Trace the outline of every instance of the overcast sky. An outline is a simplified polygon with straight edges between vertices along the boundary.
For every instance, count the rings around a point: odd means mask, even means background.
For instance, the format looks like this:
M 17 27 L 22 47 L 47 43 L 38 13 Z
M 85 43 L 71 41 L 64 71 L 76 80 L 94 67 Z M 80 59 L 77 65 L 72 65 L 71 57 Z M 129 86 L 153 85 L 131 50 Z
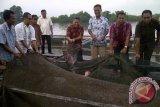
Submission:
M 1 2 L 0 11 L 2 11 L 5 9 L 9 9 L 9 8 L 14 5 L 23 7 L 22 8 L 22 11 L 25 12 L 30 12 L 31 14 L 35 14 L 40 15 L 41 8 L 42 9 L 46 9 L 49 16 L 58 16 L 63 14 L 67 14 L 68 15 L 72 13 L 76 13 L 80 11 L 87 11 L 89 14 L 94 15 L 93 10 L 93 6 L 96 4 L 100 4 L 102 5 L 102 9 L 103 11 L 107 10 L 113 12 L 117 11 L 118 10 L 123 10 L 130 14 L 136 15 L 140 15 L 143 10 L 145 9 L 149 9 L 154 13 L 160 13 L 160 0 L 0 0 Z

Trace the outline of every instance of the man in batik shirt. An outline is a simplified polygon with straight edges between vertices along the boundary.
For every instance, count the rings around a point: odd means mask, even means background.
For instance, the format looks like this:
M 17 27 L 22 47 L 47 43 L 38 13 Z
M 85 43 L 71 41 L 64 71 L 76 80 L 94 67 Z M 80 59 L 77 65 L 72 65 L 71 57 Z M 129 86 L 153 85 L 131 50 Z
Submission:
M 92 40 L 91 45 L 91 53 L 92 59 L 94 59 L 98 57 L 98 55 L 101 57 L 105 56 L 106 40 L 106 38 L 105 38 L 108 33 L 109 29 L 109 27 L 107 18 L 103 17 L 102 15 L 101 17 L 102 8 L 101 10 L 101 6 L 102 5 L 98 4 L 94 6 L 94 10 L 95 16 L 91 18 L 90 18 L 89 22 L 88 31 L 91 36 Z
M 68 56 L 69 60 L 68 58 L 69 63 L 70 63 L 74 64 L 77 60 L 78 57 L 79 59 L 79 51 L 81 51 L 82 47 L 82 39 L 84 31 L 83 27 L 80 25 L 80 19 L 76 17 L 76 19 L 75 17 L 72 24 L 68 26 L 67 31 L 67 38 L 68 42 L 67 51 L 68 54 L 66 54 L 70 56 Z

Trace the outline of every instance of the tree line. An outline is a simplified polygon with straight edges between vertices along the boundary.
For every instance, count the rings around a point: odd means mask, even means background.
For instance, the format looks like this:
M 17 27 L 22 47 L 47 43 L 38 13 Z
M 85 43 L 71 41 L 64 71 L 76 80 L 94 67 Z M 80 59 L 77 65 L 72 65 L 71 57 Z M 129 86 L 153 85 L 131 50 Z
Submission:
M 70 23 L 75 17 L 79 17 L 82 23 L 88 23 L 89 20 L 91 16 L 90 14 L 86 12 L 80 11 L 81 12 L 71 14 L 69 15 L 61 15 L 57 17 L 53 17 L 55 16 L 51 17 L 51 18 L 54 23 Z M 22 17 L 23 13 L 22 8 L 19 6 L 17 6 L 13 5 L 13 6 L 9 8 L 11 10 L 15 12 L 16 14 L 16 23 L 18 23 L 22 21 Z M 116 19 L 116 12 L 118 11 L 112 12 L 108 11 L 104 11 L 103 13 L 102 11 L 102 16 L 106 17 L 107 19 L 108 17 L 109 23 L 110 23 L 114 22 Z M 131 22 L 136 22 L 140 20 L 141 19 L 141 15 L 131 15 L 126 13 L 126 19 Z M 4 22 L 3 17 L 3 12 L 0 12 L 0 23 L 3 23 Z M 154 13 L 153 18 L 158 19 L 158 18 L 160 15 L 160 14 L 155 14 Z
M 57 17 L 51 17 L 53 21 L 53 22 L 60 23 L 68 23 L 72 21 L 74 17 L 79 17 L 80 18 L 82 23 L 88 23 L 89 20 L 91 16 L 90 14 L 86 12 L 80 11 L 80 12 L 72 14 L 68 16 L 69 15 L 61 15 Z M 116 14 L 117 10 L 115 13 L 111 13 L 110 11 L 104 11 L 103 13 L 102 11 L 102 16 L 106 17 L 110 23 L 114 22 L 116 19 Z M 132 15 L 128 15 L 127 13 L 126 18 L 127 20 L 132 22 L 136 22 L 136 21 L 140 20 L 140 16 Z
M 19 6 L 17 6 L 14 5 L 8 9 L 11 10 L 14 12 L 15 12 L 16 23 L 18 23 L 22 21 L 23 12 L 21 7 Z M 3 16 L 3 12 L 0 12 L 0 24 L 4 22 Z
M 80 12 L 72 14 L 68 16 L 69 15 L 61 15 L 57 17 L 51 17 L 53 22 L 60 23 L 67 23 L 72 21 L 74 17 L 78 17 L 80 18 L 82 23 L 88 23 L 89 20 L 91 16 L 90 14 L 86 12 L 80 11 Z M 109 23 L 111 23 L 115 21 L 116 21 L 116 13 L 119 11 L 112 12 L 112 13 L 109 11 L 104 11 L 103 13 L 102 11 L 102 16 L 106 17 L 108 19 Z M 132 22 L 136 22 L 140 20 L 141 20 L 141 15 L 133 15 L 127 14 L 125 11 L 126 15 L 126 20 Z M 158 19 L 160 16 L 160 14 L 155 14 L 154 13 L 153 18 Z

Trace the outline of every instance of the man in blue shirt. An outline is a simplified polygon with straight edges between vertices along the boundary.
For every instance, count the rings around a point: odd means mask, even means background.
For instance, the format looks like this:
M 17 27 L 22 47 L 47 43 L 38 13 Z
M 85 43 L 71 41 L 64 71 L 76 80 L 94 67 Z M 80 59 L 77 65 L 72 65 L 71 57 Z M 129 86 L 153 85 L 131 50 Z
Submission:
M 15 58 L 13 57 L 18 57 L 18 59 L 21 55 L 16 53 L 15 51 L 15 47 L 23 54 L 24 52 L 20 49 L 19 45 L 16 41 L 16 35 L 15 30 L 13 24 L 14 26 L 15 19 L 14 12 L 10 10 L 5 10 L 3 14 L 3 17 L 5 21 L 4 23 L 0 25 L 0 57 L 3 61 L 8 62 L 12 61 Z

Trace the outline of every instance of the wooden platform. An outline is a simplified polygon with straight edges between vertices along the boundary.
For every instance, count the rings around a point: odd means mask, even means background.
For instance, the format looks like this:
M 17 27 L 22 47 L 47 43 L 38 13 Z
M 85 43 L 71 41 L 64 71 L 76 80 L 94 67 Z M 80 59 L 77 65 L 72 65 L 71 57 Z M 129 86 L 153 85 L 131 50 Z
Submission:
M 63 51 L 60 49 L 52 49 L 52 52 L 53 54 L 48 53 L 42 54 L 43 56 L 52 57 L 58 57 L 63 56 Z

